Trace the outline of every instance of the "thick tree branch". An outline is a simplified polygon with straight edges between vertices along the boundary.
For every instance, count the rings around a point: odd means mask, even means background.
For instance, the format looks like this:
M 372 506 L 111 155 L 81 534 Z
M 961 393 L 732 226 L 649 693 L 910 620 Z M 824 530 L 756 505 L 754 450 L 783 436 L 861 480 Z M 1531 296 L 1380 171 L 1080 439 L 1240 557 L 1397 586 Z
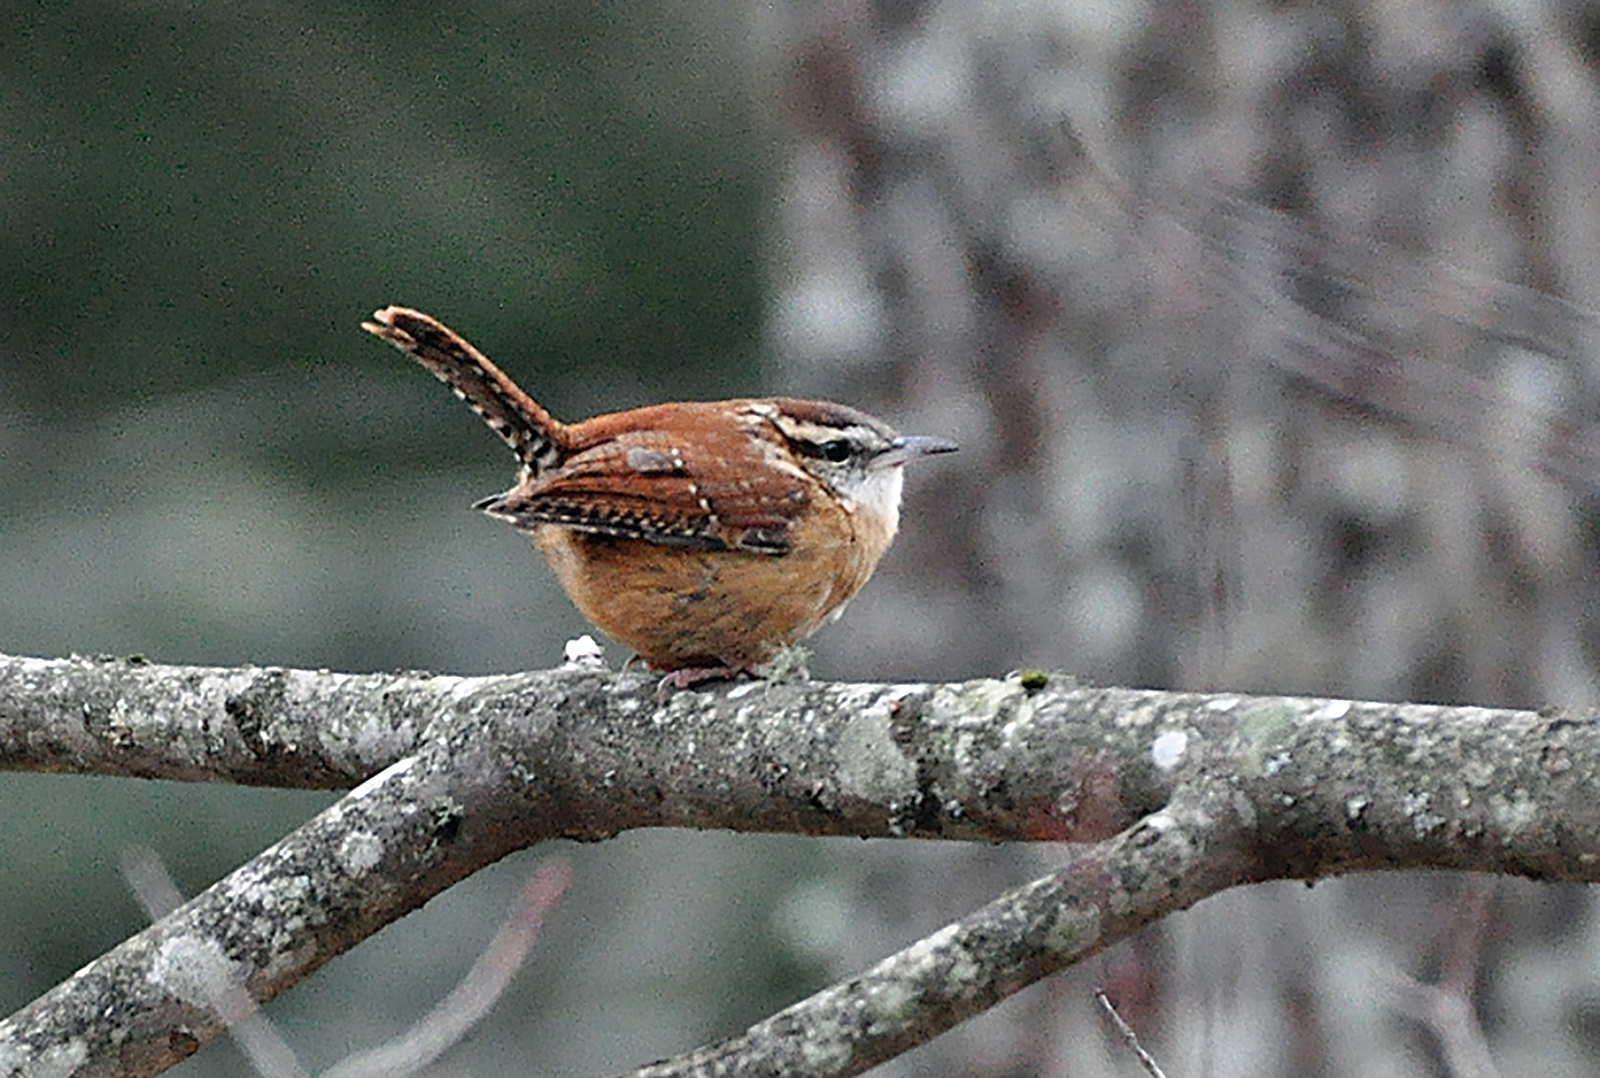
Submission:
M 1058 874 L 1009 896 L 858 979 L 765 1023 L 719 1053 L 754 1051 L 753 1059 L 786 1059 L 802 1015 L 829 1065 L 806 1073 L 851 1074 L 1156 918 L 1236 883 L 1377 868 L 1448 867 L 1584 881 L 1600 879 L 1600 807 L 1592 796 L 1600 766 L 1600 725 L 1591 719 L 1532 712 L 1084 688 L 1066 678 L 895 685 L 749 683 L 678 694 L 658 706 L 651 678 L 582 668 L 475 679 L 161 667 L 112 661 L 0 659 L 0 767 L 337 786 L 389 765 L 323 813 L 150 929 L 105 955 L 0 1025 L 0 1073 L 153 1074 L 222 1031 L 209 988 L 226 969 L 264 1000 L 479 867 L 548 837 L 602 838 L 627 828 L 657 826 L 986 840 L 1052 839 L 1086 841 Z M 724 1067 L 710 1054 L 683 1067 Z
M 627 1078 L 711 1078 L 724 1075 L 779 1075 L 812 1078 L 854 1075 L 922 1043 L 1049 974 L 1092 955 L 1164 915 L 1186 907 L 1238 881 L 1246 868 L 1240 848 L 1217 850 L 1210 843 L 1236 831 L 1236 821 L 1215 819 L 1215 808 L 1232 818 L 1229 808 L 1186 797 L 1115 838 L 1070 850 L 1063 866 L 1051 875 L 1006 893 L 994 902 L 889 958 L 862 975 L 833 986 L 718 1045 L 632 1072 Z
M 45 660 L 0 656 L 0 769 L 224 782 L 285 788 L 347 789 L 411 752 L 422 729 L 461 679 L 338 674 L 255 667 L 224 669 L 148 665 L 138 660 L 85 659 Z M 391 697 L 396 685 L 408 690 Z

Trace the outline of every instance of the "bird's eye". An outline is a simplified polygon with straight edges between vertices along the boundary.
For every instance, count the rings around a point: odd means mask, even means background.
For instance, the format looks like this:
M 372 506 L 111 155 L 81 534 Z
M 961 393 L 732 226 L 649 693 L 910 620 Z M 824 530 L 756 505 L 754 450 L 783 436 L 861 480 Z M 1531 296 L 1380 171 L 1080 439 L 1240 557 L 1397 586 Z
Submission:
M 859 453 L 856 444 L 847 437 L 838 437 L 824 440 L 802 437 L 791 438 L 789 444 L 794 451 L 808 458 L 824 460 L 836 464 L 844 463 L 856 458 Z
M 819 447 L 820 455 L 829 462 L 840 463 L 847 461 L 852 455 L 852 447 L 849 440 L 842 439 L 834 439 L 821 443 Z

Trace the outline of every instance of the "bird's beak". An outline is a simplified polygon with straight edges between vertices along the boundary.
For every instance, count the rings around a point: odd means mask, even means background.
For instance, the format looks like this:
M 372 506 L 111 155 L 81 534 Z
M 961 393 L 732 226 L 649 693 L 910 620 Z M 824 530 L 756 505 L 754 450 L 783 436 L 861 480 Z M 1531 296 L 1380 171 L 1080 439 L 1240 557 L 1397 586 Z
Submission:
M 957 444 L 950 440 L 934 436 L 916 435 L 905 435 L 896 438 L 889 449 L 877 458 L 874 463 L 879 466 L 891 467 L 902 465 L 920 456 L 952 452 L 958 449 Z

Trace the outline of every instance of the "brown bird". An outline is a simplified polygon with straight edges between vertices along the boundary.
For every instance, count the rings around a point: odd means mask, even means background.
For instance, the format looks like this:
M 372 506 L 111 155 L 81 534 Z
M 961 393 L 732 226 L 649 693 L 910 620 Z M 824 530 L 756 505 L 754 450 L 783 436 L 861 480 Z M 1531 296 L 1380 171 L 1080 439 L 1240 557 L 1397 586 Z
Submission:
M 919 456 L 954 451 L 957 445 L 941 438 L 900 435 L 878 419 L 838 403 L 781 398 L 663 403 L 566 424 L 554 418 L 469 343 L 429 315 L 392 305 L 376 312 L 363 328 L 402 349 L 444 381 L 510 445 L 522 466 L 516 486 L 475 506 L 531 535 L 571 599 L 589 620 L 666 676 L 664 689 L 752 671 L 832 619 L 866 582 L 897 532 L 904 463 Z

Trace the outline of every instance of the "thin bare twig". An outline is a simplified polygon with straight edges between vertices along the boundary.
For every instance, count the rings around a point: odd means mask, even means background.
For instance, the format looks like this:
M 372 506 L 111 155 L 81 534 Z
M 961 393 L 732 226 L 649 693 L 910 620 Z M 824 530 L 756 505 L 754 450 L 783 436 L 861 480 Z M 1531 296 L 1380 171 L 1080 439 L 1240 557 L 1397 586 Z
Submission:
M 1106 994 L 1102 989 L 1096 989 L 1094 994 L 1111 1024 L 1148 1074 L 1155 1078 L 1167 1078 L 1154 1059 L 1141 1046 L 1134 1031 L 1123 1020 Z
M 525 884 L 507 918 L 466 975 L 438 1005 L 401 1036 L 375 1048 L 353 1053 L 323 1073 L 319 1078 L 404 1078 L 428 1066 L 479 1022 L 497 1002 L 537 940 L 542 926 L 572 881 L 571 864 L 563 857 L 544 860 Z M 212 963 L 220 976 L 207 979 L 204 988 L 227 1023 L 229 1033 L 261 1078 L 310 1078 L 287 1042 L 264 1016 L 239 979 L 223 964 Z M 147 847 L 130 847 L 122 853 L 122 874 L 152 922 L 165 917 L 185 901 L 160 857 Z
M 396 1078 L 421 1070 L 464 1036 L 496 1003 L 536 941 L 546 917 L 552 912 L 572 880 L 571 864 L 566 858 L 552 858 L 544 861 L 523 887 L 519 901 L 476 962 L 454 989 L 432 1010 L 406 1032 L 383 1046 L 353 1054 L 323 1073 L 322 1078 L 368 1078 L 379 1075 Z
M 310 1078 L 291 1047 L 261 1010 L 219 949 L 212 955 L 193 954 L 186 959 L 196 971 L 207 971 L 201 986 L 223 1018 L 229 1035 L 260 1078 Z M 159 855 L 149 847 L 131 846 L 122 851 L 121 866 L 124 879 L 152 923 L 160 920 L 182 905 L 184 899 Z M 204 945 L 195 943 L 197 951 Z
M 1381 969 L 1377 980 L 1386 991 L 1392 1008 L 1427 1027 L 1438 1040 L 1446 1071 L 1455 1078 L 1498 1078 L 1499 1074 L 1474 1007 L 1475 983 L 1481 961 L 1481 944 L 1495 891 L 1493 881 L 1473 881 L 1462 896 L 1446 929 L 1445 951 L 1437 984 L 1427 984 L 1391 966 Z

